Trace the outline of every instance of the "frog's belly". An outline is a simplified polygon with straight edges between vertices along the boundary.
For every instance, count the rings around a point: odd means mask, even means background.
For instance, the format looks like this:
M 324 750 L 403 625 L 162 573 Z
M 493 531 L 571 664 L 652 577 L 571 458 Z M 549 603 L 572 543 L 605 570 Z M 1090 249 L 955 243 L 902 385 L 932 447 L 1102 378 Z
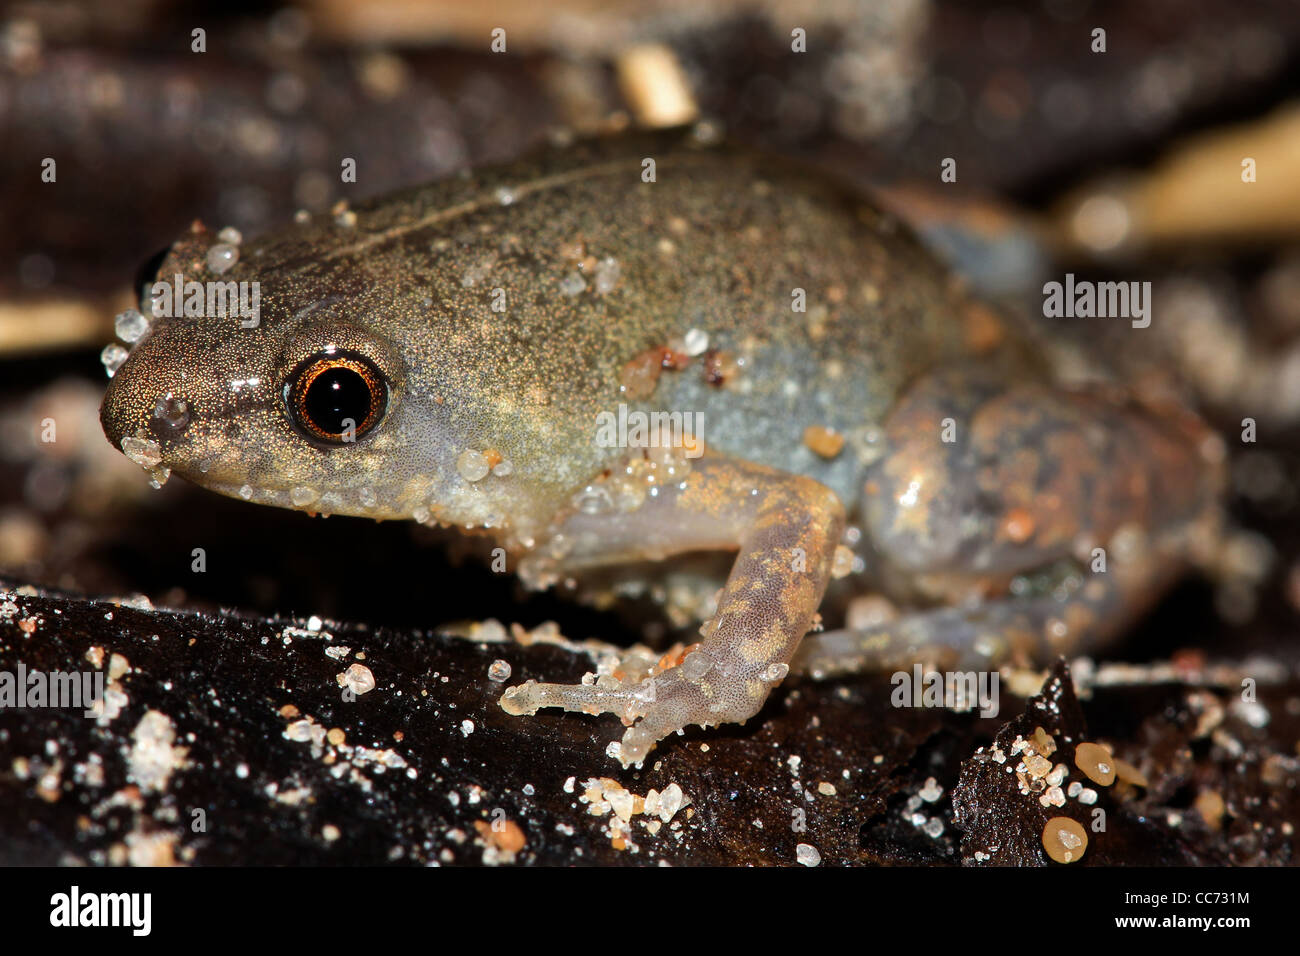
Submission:
M 811 476 L 834 490 L 850 511 L 860 500 L 862 471 L 881 451 L 879 426 L 891 406 L 897 383 L 876 378 L 873 383 L 860 369 L 831 381 L 818 366 L 795 352 L 778 357 L 768 352 L 769 361 L 763 363 L 768 375 L 743 377 L 725 388 L 711 385 L 696 376 L 667 374 L 653 406 L 668 411 L 690 411 L 708 448 L 785 471 Z M 844 437 L 842 450 L 830 458 L 812 448 L 804 438 L 808 428 L 826 429 Z

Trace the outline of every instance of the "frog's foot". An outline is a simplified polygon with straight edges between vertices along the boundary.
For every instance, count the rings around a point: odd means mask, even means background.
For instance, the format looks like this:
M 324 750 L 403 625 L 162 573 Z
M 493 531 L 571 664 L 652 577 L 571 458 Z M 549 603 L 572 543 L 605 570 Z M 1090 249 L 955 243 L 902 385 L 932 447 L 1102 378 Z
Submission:
M 635 510 L 593 515 L 579 510 L 565 519 L 559 530 L 571 549 L 565 555 L 565 568 L 711 548 L 739 547 L 739 554 L 719 599 L 717 615 L 702 628 L 703 640 L 660 673 L 629 672 L 577 686 L 531 682 L 507 690 L 500 703 L 511 714 L 530 714 L 545 706 L 592 714 L 613 713 L 629 725 L 617 755 L 625 767 L 640 763 L 659 740 L 692 724 L 707 726 L 746 720 L 760 709 L 772 688 L 783 679 L 800 640 L 811 627 L 829 577 L 833 554 L 843 526 L 843 509 L 834 494 L 815 481 L 731 459 L 707 457 L 696 462 L 687 479 L 662 487 Z
M 789 668 L 781 664 L 769 666 L 762 673 L 746 675 L 723 674 L 704 651 L 697 649 L 688 654 L 680 665 L 636 683 L 567 685 L 529 681 L 506 691 L 500 705 L 511 715 L 531 715 L 541 708 L 552 707 L 595 715 L 611 712 L 630 725 L 619 743 L 610 750 L 625 767 L 640 764 L 658 741 L 695 723 L 703 727 L 730 722 L 743 722 L 759 708 L 771 687 L 780 681 Z

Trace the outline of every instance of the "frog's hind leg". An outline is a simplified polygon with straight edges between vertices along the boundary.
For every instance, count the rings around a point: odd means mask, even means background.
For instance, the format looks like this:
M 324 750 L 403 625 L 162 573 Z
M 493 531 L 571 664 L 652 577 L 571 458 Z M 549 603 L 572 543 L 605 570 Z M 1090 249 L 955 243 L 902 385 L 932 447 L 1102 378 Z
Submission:
M 921 663 L 940 671 L 987 671 L 1007 663 L 1040 664 L 1058 655 L 1088 653 L 1112 636 L 1142 605 L 1140 596 L 1158 593 L 1163 575 L 1156 567 L 1139 575 L 1132 569 L 1125 579 L 1138 590 L 1125 592 L 1119 576 L 1108 576 L 1064 562 L 1049 573 L 1015 579 L 1010 595 L 964 607 L 943 607 L 905 613 L 890 621 L 858 629 L 838 629 L 807 635 L 791 664 L 792 672 L 820 679 L 849 673 L 891 671 Z
M 1132 621 L 1188 565 L 1203 563 L 1217 541 L 1222 516 L 1218 505 L 1223 483 L 1223 444 L 1197 419 L 1180 409 L 1149 407 L 1118 391 L 1069 392 L 1037 384 L 1007 385 L 981 371 L 954 369 L 921 380 L 903 397 L 885 425 L 887 454 L 868 470 L 863 507 L 869 541 L 887 580 L 903 581 L 924 609 L 864 630 L 843 630 L 809 636 L 795 664 L 820 674 L 898 666 L 924 659 L 968 669 L 994 667 L 1009 660 L 1040 663 L 1058 654 L 1091 650 Z

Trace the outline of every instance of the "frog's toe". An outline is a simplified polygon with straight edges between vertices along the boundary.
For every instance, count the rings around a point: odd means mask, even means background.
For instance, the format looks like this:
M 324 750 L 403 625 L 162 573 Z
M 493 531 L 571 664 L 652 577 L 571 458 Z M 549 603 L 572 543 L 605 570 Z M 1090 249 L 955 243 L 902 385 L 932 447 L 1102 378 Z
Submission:
M 551 707 L 593 715 L 613 713 L 628 724 L 646 715 L 637 725 L 629 728 L 621 744 L 618 755 L 625 767 L 640 762 L 659 740 L 677 727 L 664 709 L 656 706 L 656 698 L 661 691 L 659 679 L 648 679 L 638 683 L 588 684 L 570 685 L 530 681 L 507 689 L 500 700 L 500 707 L 513 716 L 533 715 L 541 708 Z
M 630 725 L 614 754 L 625 767 L 640 764 L 660 740 L 695 723 L 703 727 L 732 722 L 742 722 L 759 710 L 771 683 L 760 680 L 693 679 L 678 666 L 634 684 L 565 685 L 530 681 L 508 689 L 500 700 L 501 707 L 512 715 L 531 715 L 544 706 L 596 715 L 611 712 Z
M 567 685 L 529 680 L 522 684 L 507 688 L 500 701 L 500 706 L 508 713 L 515 716 L 531 715 L 541 708 L 556 707 L 569 711 L 596 715 L 612 712 L 630 723 L 638 704 L 650 698 L 645 696 L 648 692 L 637 686 L 592 684 Z

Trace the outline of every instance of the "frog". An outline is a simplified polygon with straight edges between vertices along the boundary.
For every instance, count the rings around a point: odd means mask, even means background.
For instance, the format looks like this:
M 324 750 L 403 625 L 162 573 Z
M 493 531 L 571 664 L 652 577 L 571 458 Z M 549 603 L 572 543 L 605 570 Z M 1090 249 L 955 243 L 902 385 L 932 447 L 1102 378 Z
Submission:
M 237 245 L 197 221 L 156 264 L 160 283 L 251 282 L 260 290 L 257 317 L 159 310 L 110 379 L 100 413 L 106 437 L 161 481 L 173 472 L 211 491 L 263 505 L 334 515 L 410 520 L 488 536 L 527 588 L 550 589 L 614 566 L 669 565 L 701 552 L 726 555 L 731 567 L 701 614 L 697 639 L 651 657 L 632 654 L 575 685 L 532 676 L 504 690 L 499 707 L 522 720 L 544 708 L 618 717 L 626 729 L 608 750 L 625 767 L 638 766 L 672 734 L 750 720 L 792 671 L 825 676 L 924 661 L 930 666 L 983 671 L 1098 648 L 1124 630 L 1180 576 L 1207 563 L 1224 522 L 1225 452 L 1221 438 L 1185 403 L 1121 383 L 1069 384 L 1025 325 L 973 297 L 907 227 L 858 188 L 816 168 L 692 128 L 553 143 L 521 159 L 314 214 Z M 820 606 L 832 587 L 883 601 L 892 611 L 880 620 L 826 628 Z

